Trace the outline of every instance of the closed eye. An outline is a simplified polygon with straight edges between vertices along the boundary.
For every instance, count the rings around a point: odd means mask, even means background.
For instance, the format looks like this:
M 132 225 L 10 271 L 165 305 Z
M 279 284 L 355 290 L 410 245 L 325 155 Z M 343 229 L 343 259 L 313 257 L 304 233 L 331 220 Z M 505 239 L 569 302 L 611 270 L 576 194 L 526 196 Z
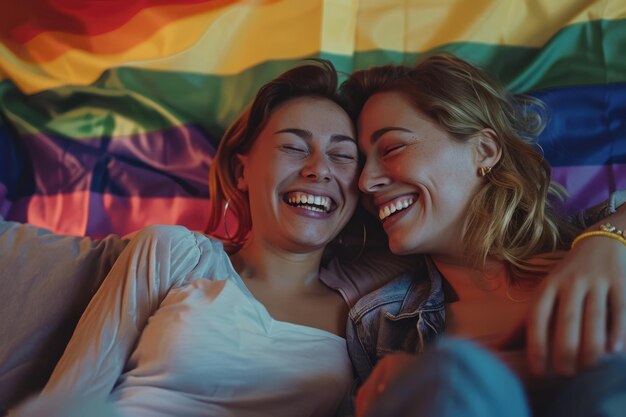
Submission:
M 349 163 L 357 160 L 357 156 L 355 155 L 340 153 L 334 153 L 330 154 L 330 156 L 334 161 L 342 163 Z
M 283 145 L 279 148 L 285 152 L 290 153 L 303 154 L 308 152 L 308 150 L 307 149 L 301 148 L 291 145 Z
M 393 154 L 398 152 L 406 147 L 406 145 L 404 144 L 395 144 L 397 145 L 393 145 L 386 147 L 383 151 L 383 156 L 393 155 Z

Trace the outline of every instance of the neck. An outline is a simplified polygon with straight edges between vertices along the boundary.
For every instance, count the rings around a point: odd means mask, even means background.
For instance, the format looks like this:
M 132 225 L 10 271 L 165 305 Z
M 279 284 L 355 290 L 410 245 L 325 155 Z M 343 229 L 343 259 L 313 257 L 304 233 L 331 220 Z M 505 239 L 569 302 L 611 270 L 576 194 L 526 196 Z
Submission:
M 506 266 L 506 262 L 497 260 L 490 258 L 487 259 L 484 266 L 477 265 L 473 258 L 462 256 L 455 256 L 444 254 L 434 254 L 430 256 L 438 266 L 443 266 L 465 271 L 484 275 L 492 273 L 492 271 L 501 269 Z
M 316 249 L 309 252 L 299 253 L 286 251 L 271 245 L 266 242 L 256 242 L 251 239 L 235 254 L 230 257 L 235 268 L 242 278 L 246 280 L 254 280 L 281 293 L 305 293 L 317 290 L 320 286 L 319 271 L 323 249 Z
M 475 299 L 486 297 L 493 297 L 495 291 L 500 292 L 506 290 L 508 277 L 506 263 L 494 260 L 488 260 L 484 267 L 477 267 L 468 259 L 448 257 L 449 256 L 431 256 L 439 270 L 453 289 L 460 300 Z

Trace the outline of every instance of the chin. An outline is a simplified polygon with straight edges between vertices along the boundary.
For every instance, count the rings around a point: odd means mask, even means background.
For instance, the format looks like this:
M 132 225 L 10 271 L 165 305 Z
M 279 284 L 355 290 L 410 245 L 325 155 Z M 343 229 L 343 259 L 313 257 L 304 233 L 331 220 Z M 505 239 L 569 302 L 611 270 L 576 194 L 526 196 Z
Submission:
M 308 236 L 298 235 L 300 236 L 295 236 L 291 239 L 295 244 L 302 248 L 309 248 L 312 250 L 316 250 L 324 247 L 328 245 L 332 239 L 326 236 L 318 236 L 320 235 L 312 236 Z
M 414 243 L 401 239 L 397 239 L 389 238 L 389 248 L 392 253 L 398 255 L 407 255 L 419 253 L 419 248 Z
M 389 244 L 389 248 L 392 253 L 398 255 L 403 255 L 407 254 L 407 250 L 403 245 L 390 241 Z

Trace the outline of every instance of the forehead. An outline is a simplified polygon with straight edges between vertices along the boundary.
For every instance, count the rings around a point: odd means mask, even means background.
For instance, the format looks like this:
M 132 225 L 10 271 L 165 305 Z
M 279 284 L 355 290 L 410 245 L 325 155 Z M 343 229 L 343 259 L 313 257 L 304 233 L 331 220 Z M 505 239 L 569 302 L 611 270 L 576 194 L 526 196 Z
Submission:
M 286 100 L 274 108 L 268 120 L 267 128 L 277 130 L 288 128 L 304 128 L 322 134 L 334 134 L 353 135 L 354 128 L 350 119 L 345 111 L 337 104 L 327 98 L 315 96 L 304 96 Z
M 419 115 L 419 113 L 410 100 L 407 95 L 399 92 L 381 92 L 373 95 L 367 100 L 360 114 L 358 126 L 359 130 L 376 126 L 388 124 L 395 124 L 407 121 Z
M 398 92 L 382 92 L 372 95 L 366 102 L 359 116 L 358 125 L 358 133 L 359 145 L 363 148 L 367 148 L 381 136 L 381 132 L 392 131 L 410 130 L 412 132 L 416 133 L 433 124 L 428 117 L 418 110 L 406 94 Z

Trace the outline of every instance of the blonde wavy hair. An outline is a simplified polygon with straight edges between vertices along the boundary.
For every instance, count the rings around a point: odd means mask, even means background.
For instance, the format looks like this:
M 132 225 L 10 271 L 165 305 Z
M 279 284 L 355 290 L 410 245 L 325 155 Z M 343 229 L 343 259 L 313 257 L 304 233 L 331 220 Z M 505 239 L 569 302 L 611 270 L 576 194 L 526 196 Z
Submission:
M 546 254 L 567 247 L 579 231 L 553 209 L 552 200 L 565 198 L 565 191 L 561 186 L 551 182 L 551 169 L 535 139 L 545 126 L 547 115 L 545 105 L 537 99 L 529 96 L 513 96 L 487 74 L 464 60 L 445 54 L 437 54 L 426 58 L 415 66 L 388 65 L 355 72 L 342 84 L 341 93 L 350 101 L 349 112 L 356 119 L 367 99 L 375 93 L 386 91 L 400 92 L 406 95 L 418 110 L 430 118 L 459 141 L 465 141 L 487 127 L 495 131 L 502 150 L 502 157 L 485 178 L 484 184 L 471 202 L 470 213 L 464 225 L 461 236 L 468 259 L 476 259 L 477 266 L 484 267 L 488 258 L 507 261 L 511 267 L 513 279 L 546 274 L 555 262 L 534 263 L 533 258 L 545 253 L 544 259 L 555 260 L 559 257 Z
M 222 239 L 228 252 L 235 252 L 243 245 L 252 227 L 252 223 L 247 193 L 241 191 L 237 188 L 236 155 L 248 153 L 266 125 L 274 109 L 280 104 L 294 98 L 308 96 L 326 98 L 345 108 L 342 98 L 337 92 L 338 84 L 337 72 L 331 62 L 320 59 L 313 59 L 308 62 L 287 71 L 262 86 L 250 104 L 226 131 L 221 140 L 211 166 L 209 176 L 209 187 L 211 195 L 211 211 L 206 232 Z M 237 220 L 237 229 L 224 236 L 216 236 L 217 231 L 226 220 L 225 204 L 228 204 L 228 210 Z

